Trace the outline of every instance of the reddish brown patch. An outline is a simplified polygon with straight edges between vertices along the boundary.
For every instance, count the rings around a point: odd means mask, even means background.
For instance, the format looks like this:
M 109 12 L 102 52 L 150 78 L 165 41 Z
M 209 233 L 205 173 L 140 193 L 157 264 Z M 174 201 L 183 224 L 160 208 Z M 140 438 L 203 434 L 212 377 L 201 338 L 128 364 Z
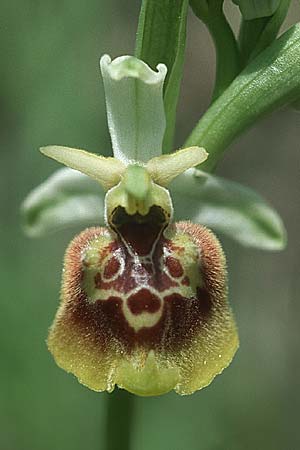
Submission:
M 181 264 L 179 260 L 173 257 L 169 256 L 168 256 L 165 261 L 167 267 L 171 276 L 175 278 L 179 278 L 182 277 L 184 272 Z
M 106 248 L 110 247 L 112 256 L 115 249 L 124 259 L 124 273 L 114 281 L 105 282 L 101 279 L 100 268 L 95 278 L 95 283 L 99 289 L 113 288 L 119 295 L 112 296 L 107 300 L 98 299 L 95 303 L 90 303 L 87 298 L 87 293 L 83 291 L 82 278 L 83 268 L 82 259 L 82 254 L 92 240 L 107 232 L 104 228 L 95 228 L 87 230 L 73 240 L 66 253 L 63 292 L 65 308 L 60 320 L 67 321 L 69 325 L 77 327 L 85 338 L 96 344 L 100 348 L 106 349 L 113 345 L 119 345 L 124 350 L 130 352 L 137 346 L 175 351 L 185 345 L 189 345 L 190 339 L 197 334 L 218 308 L 222 308 L 226 293 L 226 276 L 222 251 L 214 235 L 203 227 L 188 223 L 182 222 L 174 226 L 174 232 L 186 233 L 201 251 L 201 265 L 199 265 L 199 279 L 203 280 L 195 295 L 190 298 L 185 298 L 176 292 L 163 298 L 163 307 L 161 319 L 155 326 L 141 329 L 136 332 L 127 322 L 122 310 L 122 293 L 129 293 L 133 289 L 140 288 L 139 292 L 130 297 L 128 305 L 134 314 L 139 314 L 144 311 L 155 312 L 160 307 L 159 300 L 146 287 L 154 287 L 162 295 L 165 290 L 172 286 L 176 289 L 177 283 L 167 275 L 160 264 L 165 247 L 171 248 L 172 241 L 162 236 L 159 240 L 153 255 L 153 266 L 148 263 L 137 266 L 133 259 L 128 253 L 123 243 L 113 235 L 111 235 L 112 242 Z M 140 284 L 138 277 L 133 276 L 133 273 L 146 280 L 146 285 Z M 188 281 L 186 276 L 182 282 Z
M 104 278 L 108 279 L 112 278 L 117 274 L 120 269 L 120 264 L 119 260 L 116 257 L 112 256 L 114 257 L 110 258 L 106 265 L 104 269 L 104 274 L 103 272 Z
M 182 285 L 186 286 L 190 286 L 190 281 L 188 276 L 185 276 L 181 282 Z
M 120 260 L 122 257 L 124 269 L 121 275 L 112 280 L 105 278 L 101 273 L 100 268 L 94 278 L 96 289 L 106 290 L 113 289 L 122 295 L 123 294 L 127 295 L 134 289 L 145 287 L 151 287 L 155 289 L 159 292 L 162 292 L 172 287 L 177 287 L 180 285 L 168 275 L 161 264 L 162 256 L 167 239 L 161 238 L 154 250 L 152 258 L 152 263 L 146 262 L 141 262 L 132 257 L 128 252 L 126 247 L 121 240 L 116 240 L 117 246 L 115 245 L 113 251 L 118 251 L 118 260 L 121 264 Z
M 160 307 L 160 299 L 150 291 L 144 288 L 129 297 L 127 301 L 128 302 L 128 306 L 130 310 L 133 314 L 138 315 L 144 312 L 154 313 L 158 311 Z
M 102 285 L 102 278 L 100 272 L 98 272 L 95 276 L 94 278 L 95 286 L 97 289 L 101 289 Z
M 79 327 L 85 336 L 90 336 L 91 341 L 93 342 L 101 349 L 107 350 L 112 343 L 118 343 L 129 353 L 139 345 L 147 349 L 158 349 L 162 347 L 168 351 L 174 351 L 189 343 L 190 338 L 209 320 L 212 306 L 212 302 L 207 303 L 208 297 L 206 293 L 204 303 L 202 298 L 185 298 L 178 294 L 169 295 L 164 298 L 162 317 L 155 326 L 142 328 L 136 332 L 125 319 L 122 309 L 122 299 L 116 296 L 112 296 L 105 301 L 99 300 L 92 304 L 88 302 L 85 296 L 81 293 L 75 302 L 70 306 L 67 321 L 73 326 Z M 135 303 L 133 312 L 137 313 L 145 311 L 149 311 L 147 308 L 142 311 L 142 306 Z M 151 306 L 152 307 L 156 304 L 155 299 Z
M 197 290 L 197 297 L 199 305 L 199 313 L 200 311 L 202 316 L 206 316 L 210 313 L 212 306 L 211 296 L 210 295 L 208 291 L 203 287 L 198 287 Z
M 191 336 L 209 319 L 212 306 L 212 302 L 208 293 L 206 299 L 209 299 L 209 308 L 206 302 L 202 303 L 202 298 L 197 297 L 185 298 L 179 294 L 174 293 L 164 298 L 165 306 L 168 312 L 168 316 L 170 321 L 170 330 L 169 334 L 170 350 L 173 346 L 177 348 L 185 343 L 187 339 Z
M 152 223 L 131 223 L 126 223 L 119 227 L 118 231 L 123 238 L 131 247 L 134 252 L 139 255 L 142 256 L 149 254 L 151 251 L 155 241 L 160 233 L 161 229 L 160 227 Z

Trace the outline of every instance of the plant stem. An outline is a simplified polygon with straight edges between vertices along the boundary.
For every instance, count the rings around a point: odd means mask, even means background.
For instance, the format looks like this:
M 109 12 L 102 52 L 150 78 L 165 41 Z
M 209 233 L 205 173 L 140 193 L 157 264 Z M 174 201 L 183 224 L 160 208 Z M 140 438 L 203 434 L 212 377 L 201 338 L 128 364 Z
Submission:
M 178 100 L 183 69 L 186 37 L 186 26 L 188 6 L 188 0 L 143 0 L 142 2 L 137 34 L 135 56 L 144 61 L 154 69 L 155 69 L 158 63 L 163 63 L 167 66 L 168 70 L 167 76 L 164 85 L 164 100 L 166 119 L 166 130 L 163 145 L 163 151 L 168 152 L 172 149 L 172 145 L 175 126 L 177 104 Z
M 216 69 L 215 84 L 212 99 L 214 100 L 218 98 L 231 83 L 238 74 L 241 68 L 239 48 L 233 32 L 229 24 L 223 11 L 223 1 L 217 0 L 204 6 L 202 1 L 196 0 L 190 0 L 190 4 L 196 16 L 205 24 L 209 31 L 214 42 L 216 54 Z
M 300 97 L 300 25 L 295 25 L 255 58 L 210 107 L 198 123 L 184 145 L 187 147 L 196 145 L 204 147 L 209 152 L 209 157 L 201 166 L 201 170 L 213 171 L 228 145 L 243 131 L 257 121 L 261 116 L 293 101 Z
M 205 23 L 211 35 L 214 42 L 216 53 L 216 72 L 214 89 L 212 99 L 214 100 L 219 97 L 230 84 L 240 71 L 241 66 L 240 63 L 240 58 L 238 46 L 232 30 L 224 14 L 222 13 Z
M 251 20 L 241 20 L 239 35 L 239 39 L 241 55 L 244 67 L 246 65 L 249 59 L 251 54 L 255 47 L 261 35 L 267 24 L 270 19 L 269 17 L 264 17 Z
M 134 395 L 120 389 L 116 389 L 113 393 L 109 394 L 107 401 L 106 435 L 106 446 L 105 450 L 130 450 L 132 422 L 133 415 Z

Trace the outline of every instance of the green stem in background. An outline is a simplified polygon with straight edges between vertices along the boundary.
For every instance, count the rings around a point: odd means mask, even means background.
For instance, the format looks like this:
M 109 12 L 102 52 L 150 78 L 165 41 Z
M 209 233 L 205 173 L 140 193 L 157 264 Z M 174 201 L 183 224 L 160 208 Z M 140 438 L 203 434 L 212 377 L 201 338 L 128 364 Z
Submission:
M 144 61 L 154 69 L 159 63 L 163 63 L 167 66 L 168 71 L 164 87 L 164 103 L 166 118 L 166 130 L 163 143 L 163 148 L 164 152 L 169 152 L 172 148 L 176 119 L 176 111 L 182 77 L 186 36 L 186 25 L 188 5 L 188 0 L 143 0 L 142 3 L 137 34 L 135 56 Z
M 107 404 L 106 435 L 106 445 L 105 450 L 130 450 L 131 446 L 130 447 L 134 400 L 134 395 L 122 390 L 116 389 L 113 393 L 109 394 L 107 399 L 108 405 Z
M 281 26 L 285 19 L 291 2 L 291 0 L 282 0 L 277 10 L 272 16 L 259 18 L 252 20 L 242 20 L 240 29 L 239 38 L 240 47 L 243 64 L 245 65 L 271 44 L 276 37 L 279 31 Z
M 293 101 L 300 97 L 300 26 L 296 25 L 291 28 L 253 60 L 216 101 L 210 107 L 198 123 L 186 142 L 185 146 L 199 145 L 205 148 L 209 154 L 208 160 L 201 165 L 201 169 L 208 171 L 213 171 L 225 150 L 229 145 L 239 134 L 258 120 L 261 116 Z
M 205 23 L 211 35 L 214 42 L 216 53 L 216 72 L 214 90 L 212 98 L 214 100 L 219 97 L 230 84 L 240 71 L 240 56 L 238 46 L 234 35 L 230 25 L 227 20 L 222 9 L 223 5 L 223 0 L 214 0 L 210 2 L 203 2 L 203 0 L 190 0 L 191 6 L 196 16 Z
M 247 20 L 241 19 L 241 23 L 239 33 L 239 42 L 241 54 L 242 61 L 244 66 L 246 65 L 250 58 L 250 56 L 257 44 L 259 39 L 266 27 L 266 26 L 270 20 L 270 17 L 262 17 L 255 19 L 251 20 Z

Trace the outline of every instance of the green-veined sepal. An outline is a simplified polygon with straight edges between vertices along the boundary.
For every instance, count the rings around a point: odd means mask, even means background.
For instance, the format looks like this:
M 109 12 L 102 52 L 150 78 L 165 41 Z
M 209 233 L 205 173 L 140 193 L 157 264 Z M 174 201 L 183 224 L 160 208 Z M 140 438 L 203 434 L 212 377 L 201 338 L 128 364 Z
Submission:
M 194 222 L 203 224 L 217 232 L 225 235 L 248 247 L 254 247 L 266 250 L 282 250 L 286 244 L 286 232 L 283 224 L 277 212 L 269 205 L 253 190 L 238 183 L 234 182 L 196 170 L 191 169 L 173 181 L 169 187 L 174 206 L 174 220 L 181 220 L 188 219 Z
M 104 55 L 101 59 L 100 64 L 104 83 L 108 123 L 111 137 L 114 156 L 127 164 L 134 161 L 145 162 L 152 157 L 159 156 L 162 152 L 162 145 L 165 129 L 165 116 L 163 98 L 163 85 L 167 70 L 165 64 L 158 64 L 156 73 L 148 65 L 139 59 L 132 56 L 122 56 L 112 61 L 108 55 Z
M 63 168 L 58 170 L 47 179 L 28 194 L 21 206 L 22 225 L 25 233 L 31 237 L 40 237 L 58 231 L 75 227 L 86 228 L 84 227 L 96 224 L 104 225 L 104 203 L 105 191 L 97 182 L 75 170 L 67 168 Z

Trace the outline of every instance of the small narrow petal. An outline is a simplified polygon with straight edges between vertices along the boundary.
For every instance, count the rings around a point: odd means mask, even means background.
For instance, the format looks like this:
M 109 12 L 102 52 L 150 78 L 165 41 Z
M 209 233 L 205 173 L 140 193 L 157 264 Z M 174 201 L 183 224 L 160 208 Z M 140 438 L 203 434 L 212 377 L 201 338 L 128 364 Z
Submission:
M 107 54 L 100 59 L 100 65 L 104 83 L 107 110 L 108 124 L 111 137 L 114 156 L 126 164 L 136 161 L 145 162 L 151 158 L 162 154 L 162 143 L 166 125 L 163 98 L 163 85 L 167 70 L 165 64 L 158 64 L 156 73 L 142 61 L 132 56 L 123 56 L 112 60 Z
M 188 169 L 199 165 L 207 159 L 208 155 L 205 149 L 196 146 L 194 147 L 184 148 L 173 153 L 153 158 L 147 163 L 146 167 L 154 182 L 165 187 L 176 177 Z
M 242 185 L 192 168 L 173 181 L 169 187 L 174 205 L 175 220 L 182 220 L 189 219 L 196 223 L 200 223 L 235 240 L 246 247 L 254 247 L 267 250 L 282 250 L 286 244 L 286 232 L 280 217 L 274 209 L 261 197 L 253 190 Z
M 105 157 L 88 152 L 83 150 L 60 146 L 47 146 L 40 149 L 41 153 L 71 168 L 79 171 L 98 181 L 105 189 L 109 189 L 120 181 L 122 174 L 125 170 L 125 166 L 122 162 L 115 158 L 109 157 Z

